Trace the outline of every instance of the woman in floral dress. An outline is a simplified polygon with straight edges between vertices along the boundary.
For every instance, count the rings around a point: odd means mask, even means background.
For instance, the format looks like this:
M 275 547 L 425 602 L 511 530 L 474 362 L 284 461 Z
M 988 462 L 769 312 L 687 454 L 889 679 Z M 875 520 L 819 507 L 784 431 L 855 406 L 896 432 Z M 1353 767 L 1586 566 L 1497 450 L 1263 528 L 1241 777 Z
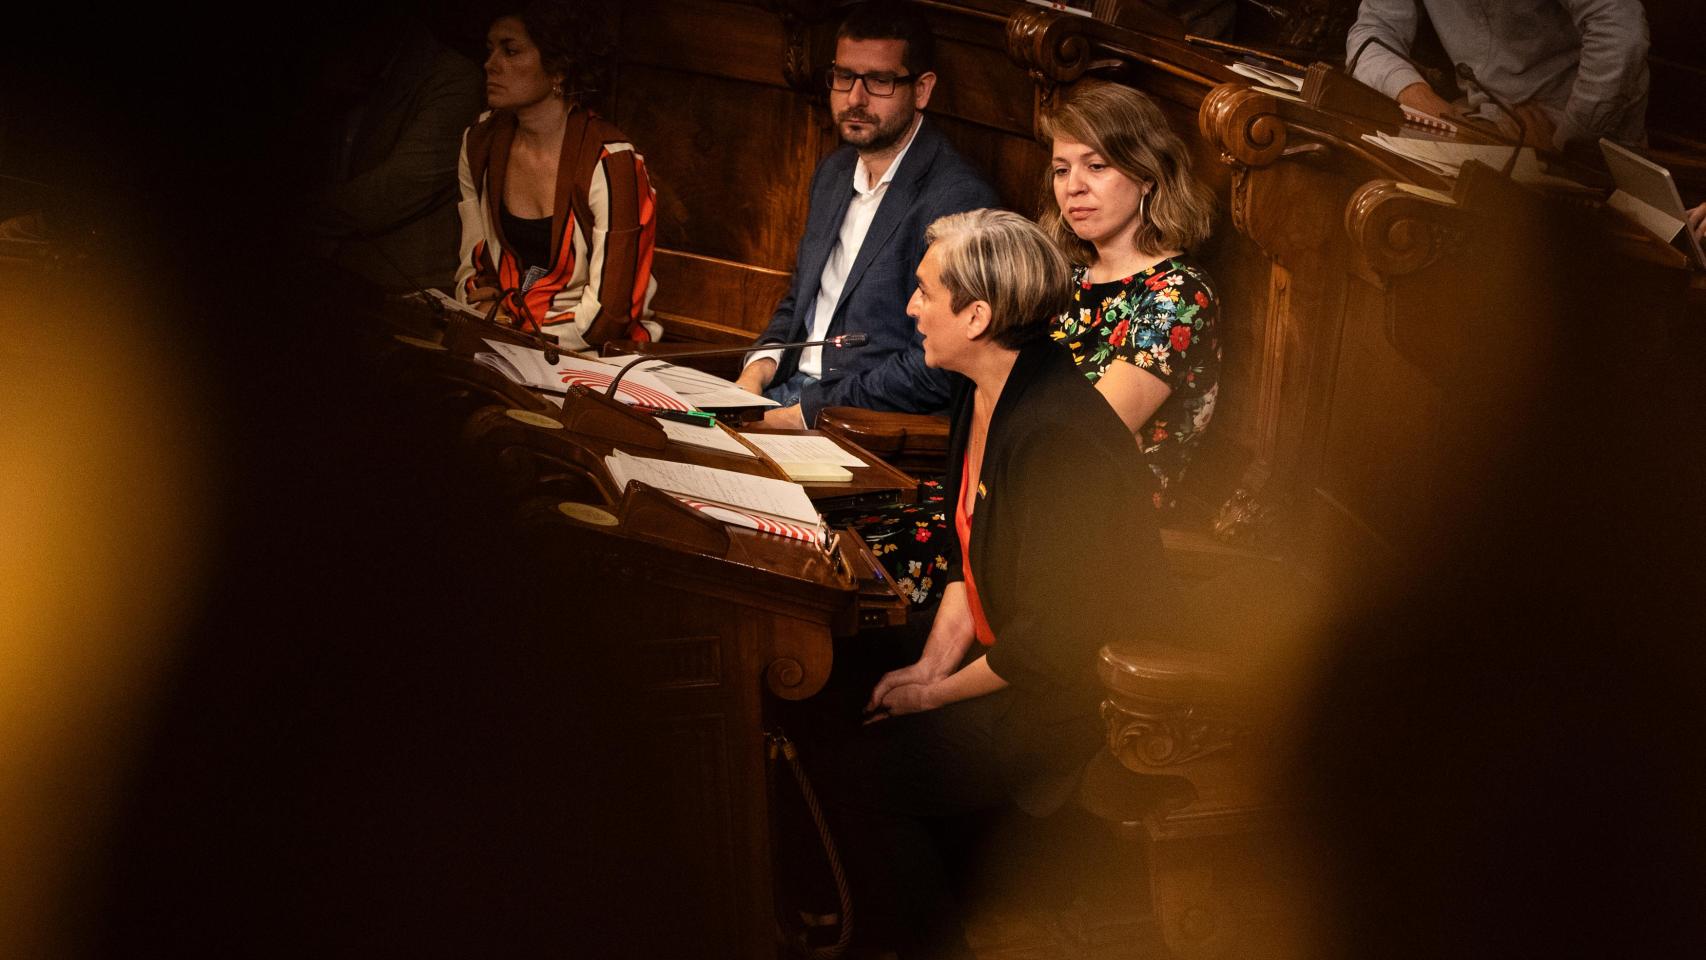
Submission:
M 1052 324 L 1051 336 L 1071 354 L 1079 370 L 1098 388 L 1130 431 L 1155 481 L 1148 498 L 1160 512 L 1175 508 L 1176 489 L 1214 412 L 1220 361 L 1217 296 L 1207 271 L 1187 252 L 1208 240 L 1213 210 L 1211 194 L 1192 176 L 1190 156 L 1154 102 L 1136 90 L 1115 84 L 1086 82 L 1043 123 L 1053 156 L 1046 178 L 1056 204 L 1042 215 L 1040 225 L 1073 264 L 1073 305 Z M 916 503 L 885 511 L 844 514 L 835 520 L 855 524 L 902 590 L 917 606 L 935 602 L 948 579 L 946 511 L 939 484 L 925 483 Z
M 1124 85 L 1086 84 L 1044 122 L 1044 133 L 1053 140 L 1048 178 L 1057 206 L 1042 216 L 1041 225 L 1074 264 L 1074 304 L 1055 322 L 1052 334 L 1126 423 L 1157 481 L 1151 498 L 1158 509 L 1172 509 L 1176 490 L 1215 408 L 1220 360 L 1218 301 L 1209 275 L 1187 252 L 1208 239 L 1213 203 L 1207 190 L 1192 177 L 1189 155 L 1153 100 Z

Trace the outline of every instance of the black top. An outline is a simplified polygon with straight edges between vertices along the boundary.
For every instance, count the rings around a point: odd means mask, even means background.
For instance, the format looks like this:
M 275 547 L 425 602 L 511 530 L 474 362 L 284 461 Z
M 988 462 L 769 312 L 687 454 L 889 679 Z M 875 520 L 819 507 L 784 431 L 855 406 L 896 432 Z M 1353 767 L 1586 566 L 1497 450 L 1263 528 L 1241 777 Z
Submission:
M 1102 696 L 1094 665 L 1102 645 L 1140 638 L 1161 629 L 1145 607 L 1146 585 L 1168 579 L 1154 512 L 1148 501 L 1149 474 L 1129 431 L 1100 393 L 1076 369 L 1068 352 L 1044 339 L 1022 349 L 992 415 L 976 497 L 969 550 L 980 599 L 996 641 L 987 654 L 990 668 L 1013 687 L 1012 705 L 996 728 L 997 750 L 1016 790 L 1035 777 L 1076 767 L 1099 747 L 1102 737 L 1098 709 Z M 946 490 L 958 490 L 975 392 L 969 385 L 957 394 Z M 963 565 L 956 562 L 950 580 L 963 578 Z
M 552 236 L 552 218 L 524 219 L 512 214 L 505 205 L 500 205 L 500 224 L 503 236 L 515 254 L 523 270 L 536 265 L 549 270 Z

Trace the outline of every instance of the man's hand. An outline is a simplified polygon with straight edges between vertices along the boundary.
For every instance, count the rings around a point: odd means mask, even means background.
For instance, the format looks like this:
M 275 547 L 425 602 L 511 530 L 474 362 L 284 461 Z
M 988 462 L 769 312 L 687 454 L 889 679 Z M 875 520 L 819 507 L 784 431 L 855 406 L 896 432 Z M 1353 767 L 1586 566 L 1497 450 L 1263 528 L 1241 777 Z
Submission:
M 806 425 L 799 404 L 789 406 L 775 407 L 766 410 L 761 421 L 764 426 L 783 429 L 805 429 Z
M 1441 119 L 1449 119 L 1455 116 L 1456 112 L 1450 103 L 1439 96 L 1426 82 L 1418 81 L 1400 90 L 1396 98 L 1399 103 Z
M 1702 240 L 1706 240 L 1706 202 L 1688 211 L 1686 215 L 1687 228 Z
M 777 367 L 776 361 L 768 358 L 761 358 L 746 365 L 736 382 L 740 388 L 756 395 L 761 395 L 763 390 L 769 383 Z
M 1550 116 L 1532 100 L 1513 105 L 1512 110 L 1522 123 L 1523 129 L 1523 145 L 1541 149 L 1553 149 L 1556 127 Z

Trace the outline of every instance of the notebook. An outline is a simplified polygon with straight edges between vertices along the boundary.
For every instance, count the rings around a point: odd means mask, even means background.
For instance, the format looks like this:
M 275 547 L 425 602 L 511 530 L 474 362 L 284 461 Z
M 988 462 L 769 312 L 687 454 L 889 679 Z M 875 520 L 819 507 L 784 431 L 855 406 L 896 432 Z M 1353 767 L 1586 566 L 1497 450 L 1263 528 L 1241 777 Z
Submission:
M 1457 125 L 1449 121 L 1428 114 L 1407 105 L 1400 104 L 1401 108 L 1404 114 L 1404 125 L 1448 136 L 1455 136 L 1459 131 Z

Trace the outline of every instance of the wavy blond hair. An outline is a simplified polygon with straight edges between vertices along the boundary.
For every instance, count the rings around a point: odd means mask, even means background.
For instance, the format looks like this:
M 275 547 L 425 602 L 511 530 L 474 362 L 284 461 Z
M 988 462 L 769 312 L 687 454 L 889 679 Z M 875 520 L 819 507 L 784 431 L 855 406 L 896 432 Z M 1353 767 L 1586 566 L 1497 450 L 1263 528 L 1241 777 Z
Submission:
M 1139 251 L 1152 254 L 1171 249 L 1188 250 L 1206 241 L 1211 233 L 1214 210 L 1213 195 L 1192 175 L 1190 155 L 1154 101 L 1137 90 L 1119 84 L 1086 80 L 1053 112 L 1043 117 L 1041 127 L 1045 139 L 1061 138 L 1085 144 L 1122 173 L 1137 182 L 1153 182 L 1145 217 L 1134 238 Z M 1093 245 L 1077 236 L 1066 222 L 1053 196 L 1052 163 L 1045 173 L 1043 209 L 1039 225 L 1074 264 L 1091 265 L 1097 257 Z

